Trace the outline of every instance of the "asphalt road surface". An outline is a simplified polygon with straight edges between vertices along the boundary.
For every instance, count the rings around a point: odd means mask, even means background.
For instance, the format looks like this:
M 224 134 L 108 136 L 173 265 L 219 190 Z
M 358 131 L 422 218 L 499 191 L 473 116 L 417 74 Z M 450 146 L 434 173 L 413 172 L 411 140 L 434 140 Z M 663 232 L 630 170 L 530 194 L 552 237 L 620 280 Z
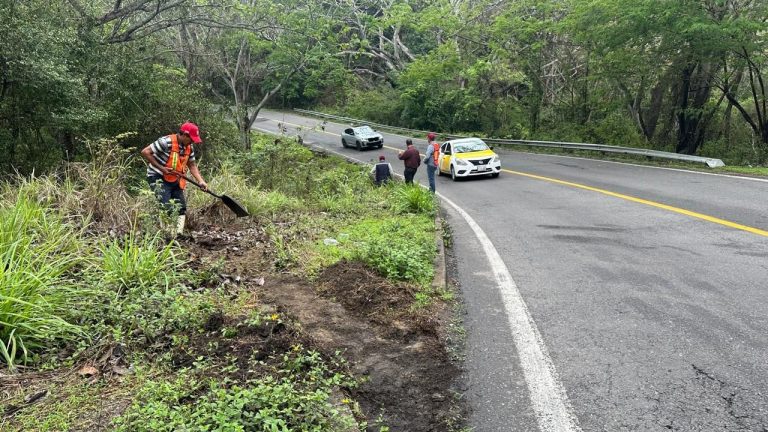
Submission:
M 438 177 L 437 192 L 462 210 L 446 205 L 453 232 L 459 280 L 466 307 L 467 352 L 466 397 L 472 409 L 469 425 L 476 431 L 768 431 L 768 182 L 575 158 L 498 150 L 504 170 L 500 177 L 452 182 L 448 177 Z M 307 142 L 371 163 L 382 153 L 398 172 L 403 170 L 395 151 L 404 148 L 405 137 L 385 133 L 385 149 L 360 152 L 341 148 L 339 134 L 344 126 L 280 112 L 264 111 L 254 127 L 275 133 L 281 125 L 288 135 L 301 134 Z M 426 186 L 425 168 L 420 169 L 415 179 Z M 427 146 L 422 137 L 414 137 L 420 152 Z

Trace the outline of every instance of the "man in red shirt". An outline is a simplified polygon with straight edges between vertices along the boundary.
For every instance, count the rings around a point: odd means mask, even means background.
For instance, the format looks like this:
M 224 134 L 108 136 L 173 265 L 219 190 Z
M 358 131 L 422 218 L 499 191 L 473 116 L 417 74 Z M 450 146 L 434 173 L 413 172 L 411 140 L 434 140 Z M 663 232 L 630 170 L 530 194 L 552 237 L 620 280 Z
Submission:
M 405 170 L 404 171 L 404 175 L 406 184 L 413 184 L 413 179 L 421 162 L 418 150 L 414 147 L 411 139 L 406 139 L 407 150 L 399 152 L 398 157 L 399 159 L 404 161 Z

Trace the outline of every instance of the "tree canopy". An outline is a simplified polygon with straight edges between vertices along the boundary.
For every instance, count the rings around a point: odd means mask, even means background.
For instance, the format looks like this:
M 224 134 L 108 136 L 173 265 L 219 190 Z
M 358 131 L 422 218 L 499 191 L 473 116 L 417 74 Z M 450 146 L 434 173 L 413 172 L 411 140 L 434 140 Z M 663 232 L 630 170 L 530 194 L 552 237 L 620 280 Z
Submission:
M 0 150 L 5 153 L 4 171 L 44 171 L 60 161 L 86 157 L 85 143 L 96 138 L 134 132 L 124 145 L 141 146 L 190 119 L 219 134 L 221 146 L 244 152 L 250 145 L 248 131 L 262 107 L 313 107 L 409 127 L 505 137 L 579 141 L 638 146 L 721 157 L 732 163 L 764 163 L 768 157 L 767 33 L 768 4 L 753 0 L 567 0 L 558 2 L 469 0 L 305 0 L 113 0 L 49 2 L 8 0 L 0 3 L 0 132 Z M 223 133 L 233 120 L 240 139 Z

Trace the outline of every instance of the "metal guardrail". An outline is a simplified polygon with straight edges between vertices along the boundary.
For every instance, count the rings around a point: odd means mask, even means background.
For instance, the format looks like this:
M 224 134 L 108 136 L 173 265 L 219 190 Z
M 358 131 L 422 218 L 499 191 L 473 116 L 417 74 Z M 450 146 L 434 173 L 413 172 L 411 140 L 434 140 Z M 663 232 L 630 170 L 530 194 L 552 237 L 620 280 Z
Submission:
M 615 146 L 599 144 L 560 142 L 503 139 L 489 138 L 480 138 L 488 144 L 509 145 L 519 145 L 537 147 L 544 147 L 583 150 L 638 155 L 650 158 L 659 158 L 706 164 L 710 168 L 726 166 L 720 159 L 680 154 L 648 149 Z M 412 136 L 426 135 L 428 131 L 403 128 L 347 117 L 333 115 L 320 112 L 298 109 L 293 110 L 303 114 L 350 123 L 370 125 L 379 129 L 401 133 Z M 451 139 L 462 138 L 467 138 L 466 136 L 447 134 L 440 134 Z

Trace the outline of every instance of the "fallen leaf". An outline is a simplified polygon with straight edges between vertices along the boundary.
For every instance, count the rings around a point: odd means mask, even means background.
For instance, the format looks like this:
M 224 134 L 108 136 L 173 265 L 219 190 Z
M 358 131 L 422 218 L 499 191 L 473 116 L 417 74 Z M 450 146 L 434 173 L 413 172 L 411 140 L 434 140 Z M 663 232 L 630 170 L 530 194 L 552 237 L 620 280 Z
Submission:
M 263 277 L 259 277 L 255 282 L 257 286 L 263 286 L 265 282 L 264 278 Z
M 84 376 L 95 376 L 99 374 L 99 370 L 94 367 L 90 365 L 86 365 L 81 368 L 78 372 L 79 375 Z

